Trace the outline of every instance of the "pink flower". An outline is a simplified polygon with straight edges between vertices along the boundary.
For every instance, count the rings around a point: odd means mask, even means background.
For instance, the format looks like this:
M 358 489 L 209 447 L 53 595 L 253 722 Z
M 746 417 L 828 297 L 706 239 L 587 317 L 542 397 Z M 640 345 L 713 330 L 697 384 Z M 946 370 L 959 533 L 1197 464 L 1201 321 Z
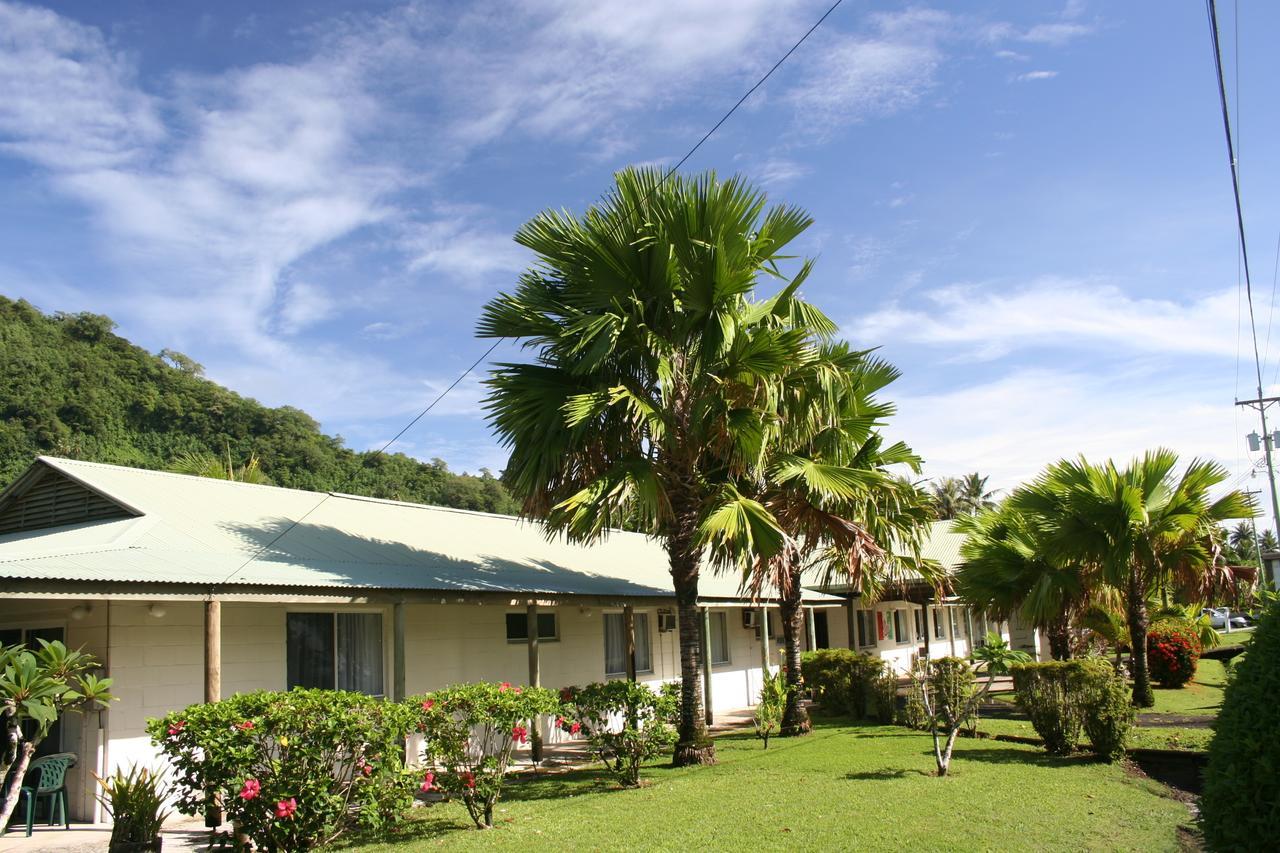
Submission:
M 434 700 L 430 699 L 422 701 L 421 706 L 423 711 L 431 711 L 435 704 Z
M 516 694 L 521 694 L 522 692 L 522 687 L 517 686 L 513 688 L 513 689 Z
M 168 736 L 176 736 L 184 729 L 186 724 L 185 720 L 181 720 L 168 727 Z
M 436 788 L 435 781 L 435 774 L 429 770 L 424 775 L 420 788 L 423 792 L 427 792 Z
M 252 800 L 259 796 L 261 790 L 261 786 L 259 781 L 253 778 L 247 778 L 243 784 L 242 788 L 239 793 L 240 798 L 246 801 Z
M 367 777 L 371 775 L 373 771 L 372 765 L 365 763 L 362 768 L 363 775 Z
M 578 734 L 581 729 L 581 724 L 575 720 L 570 726 L 569 730 L 572 735 Z
M 528 736 L 528 729 L 524 726 L 518 725 L 512 728 L 512 739 L 518 743 L 523 744 L 527 742 Z
M 251 720 L 247 720 L 237 724 L 236 728 L 242 731 L 248 731 L 254 729 L 254 724 Z
M 275 809 L 276 817 L 282 819 L 292 818 L 297 809 L 296 798 L 289 798 L 276 803 Z
M 505 692 L 512 689 L 512 686 L 510 682 L 502 682 L 499 686 L 500 692 Z
M 555 722 L 555 726 L 558 728 L 563 728 L 565 724 L 565 719 L 561 716 L 557 716 Z
M 476 786 L 475 779 L 473 773 L 465 771 L 460 774 L 460 778 L 467 789 L 474 789 Z

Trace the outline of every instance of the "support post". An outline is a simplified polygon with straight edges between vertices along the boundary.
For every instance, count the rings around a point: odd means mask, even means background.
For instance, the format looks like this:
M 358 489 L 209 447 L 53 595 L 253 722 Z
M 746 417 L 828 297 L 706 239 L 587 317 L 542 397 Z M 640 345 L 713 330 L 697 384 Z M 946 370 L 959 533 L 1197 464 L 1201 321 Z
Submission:
M 709 727 L 714 724 L 714 718 L 712 692 L 712 669 L 710 649 L 710 614 L 709 609 L 704 607 L 703 612 L 702 637 L 702 653 L 704 688 L 704 706 L 706 723 Z
M 405 605 L 402 601 L 397 601 L 393 606 L 393 668 L 392 691 L 393 701 L 400 702 L 404 700 L 406 692 L 405 634 L 406 630 Z
M 220 701 L 221 697 L 221 601 L 211 596 L 205 602 L 204 619 L 204 701 L 208 703 Z M 206 827 L 215 828 L 221 825 L 223 817 L 220 798 L 216 792 L 206 791 L 207 797 L 205 815 Z
M 857 646 L 856 629 L 856 620 L 855 597 L 852 592 L 848 595 L 847 612 L 848 649 L 856 650 Z
M 817 649 L 816 628 L 814 616 L 815 612 L 813 607 L 803 609 L 806 623 L 808 644 L 808 651 L 814 651 Z
M 627 604 L 623 608 L 623 615 L 626 652 L 626 675 L 628 680 L 634 683 L 637 679 L 636 648 L 634 613 L 633 605 Z
M 528 683 L 532 687 L 540 687 L 540 659 L 538 621 L 538 610 L 536 602 L 530 602 L 527 606 Z M 543 754 L 540 719 L 532 719 L 530 725 L 531 757 L 535 767 L 541 763 Z
M 950 653 L 952 657 L 956 657 L 955 619 L 953 606 L 948 605 L 942 609 L 946 618 L 947 630 L 950 646 Z

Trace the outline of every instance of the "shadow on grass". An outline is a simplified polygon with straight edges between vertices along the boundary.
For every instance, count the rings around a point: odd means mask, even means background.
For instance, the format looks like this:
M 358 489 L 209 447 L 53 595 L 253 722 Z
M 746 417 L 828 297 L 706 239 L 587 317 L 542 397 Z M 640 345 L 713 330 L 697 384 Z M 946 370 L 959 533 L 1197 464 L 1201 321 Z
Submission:
M 1066 756 L 1054 756 L 1042 751 L 1015 747 L 1011 745 L 1006 747 L 978 747 L 961 749 L 958 741 L 954 758 L 960 761 L 975 761 L 996 764 L 1020 764 L 1044 767 L 1072 767 L 1099 763 L 1098 757 L 1090 754 L 1082 754 Z
M 847 780 L 858 781 L 889 780 L 906 778 L 910 776 L 932 776 L 932 773 L 918 769 L 894 768 L 884 768 L 875 771 L 851 772 L 842 777 Z

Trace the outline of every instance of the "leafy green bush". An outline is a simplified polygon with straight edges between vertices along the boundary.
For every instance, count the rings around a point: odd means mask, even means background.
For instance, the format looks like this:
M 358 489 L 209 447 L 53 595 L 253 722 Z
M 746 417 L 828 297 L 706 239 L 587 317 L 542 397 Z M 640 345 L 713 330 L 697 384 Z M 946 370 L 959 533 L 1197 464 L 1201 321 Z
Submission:
M 559 711 L 559 697 L 549 689 L 482 682 L 456 685 L 425 695 L 414 697 L 406 703 L 416 716 L 419 729 L 425 733 L 425 756 L 433 769 L 424 773 L 420 787 L 424 791 L 437 790 L 462 801 L 478 828 L 490 828 L 493 824 L 493 810 L 500 797 L 514 749 L 529 740 L 531 721 Z
M 873 716 L 878 722 L 888 725 L 894 723 L 897 710 L 897 698 L 898 680 L 891 667 L 885 665 L 879 674 L 872 678 L 871 685 Z
M 763 675 L 763 684 L 754 713 L 753 720 L 758 738 L 763 739 L 764 749 L 768 749 L 768 742 L 773 732 L 781 727 L 788 697 L 792 688 L 788 685 L 785 672 L 780 671 L 775 675 L 765 671 Z
M 1083 670 L 1078 660 L 1014 664 L 1011 668 L 1017 701 L 1029 718 L 1036 732 L 1044 740 L 1046 749 L 1052 754 L 1063 755 L 1070 753 L 1079 742 L 1084 719 Z
M 862 719 L 878 713 L 876 702 L 876 682 L 885 672 L 887 663 L 880 658 L 836 648 L 816 650 L 802 655 L 802 674 L 804 683 L 825 711 L 836 714 L 846 714 Z
M 1152 625 L 1148 632 L 1147 641 L 1149 666 L 1152 679 L 1165 688 L 1180 688 L 1193 679 L 1202 647 L 1197 630 L 1183 621 L 1164 621 Z
M 975 675 L 967 661 L 955 656 L 918 661 L 912 669 L 913 698 L 919 702 L 924 715 L 924 727 L 931 731 L 938 776 L 947 776 L 956 738 L 965 722 L 976 718 L 977 709 L 991 688 L 989 680 L 977 689 Z M 946 733 L 945 743 L 940 735 Z
M 379 833 L 398 820 L 412 803 L 414 778 L 404 768 L 404 741 L 414 721 L 405 706 L 353 692 L 299 689 L 289 692 L 258 692 L 238 695 L 219 702 L 194 705 L 147 723 L 152 740 L 174 767 L 173 785 L 177 809 L 187 815 L 199 814 L 219 795 L 230 819 L 262 850 L 306 850 L 327 842 L 353 828 Z
M 119 844 L 147 844 L 158 838 L 163 824 L 170 814 L 164 803 L 168 794 L 160 775 L 135 765 L 126 773 L 120 769 L 105 779 L 95 776 L 101 789 L 97 798 L 113 821 L 110 842 L 112 847 Z
M 1107 761 L 1112 762 L 1123 758 L 1136 718 L 1136 711 L 1132 703 L 1131 691 L 1125 677 L 1105 660 L 1086 660 L 1081 662 L 1086 666 L 1084 683 L 1082 684 L 1084 709 L 1083 727 L 1095 753 Z
M 586 737 L 593 755 L 627 787 L 638 787 L 641 764 L 666 752 L 676 742 L 677 733 L 670 720 L 678 714 L 678 697 L 669 691 L 656 692 L 646 685 L 625 680 L 589 684 L 581 688 L 571 687 L 561 691 L 562 710 L 556 721 L 562 731 Z
M 1280 838 L 1280 798 L 1276 794 L 1276 782 L 1280 769 L 1280 658 L 1280 606 L 1272 605 L 1258 622 L 1248 653 L 1240 658 L 1228 683 L 1210 747 L 1201 803 L 1205 841 L 1210 850 L 1235 850 L 1262 849 Z
M 1086 732 L 1095 751 L 1109 761 L 1122 757 L 1135 717 L 1128 684 L 1109 662 L 1097 657 L 1073 660 L 1015 664 L 1011 667 L 1017 699 L 1050 753 L 1061 755 L 1069 754 L 1079 743 L 1082 731 Z
M 913 677 L 910 682 L 906 701 L 899 710 L 896 719 L 899 725 L 918 730 L 927 730 L 930 724 L 928 710 L 924 701 L 925 682 L 918 678 Z

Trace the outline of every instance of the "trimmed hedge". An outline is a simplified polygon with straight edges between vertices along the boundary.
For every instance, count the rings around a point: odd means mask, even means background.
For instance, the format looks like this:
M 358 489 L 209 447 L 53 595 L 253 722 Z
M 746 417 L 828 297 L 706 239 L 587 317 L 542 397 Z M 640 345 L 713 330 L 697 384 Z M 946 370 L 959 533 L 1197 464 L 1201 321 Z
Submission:
M 1090 658 L 1074 660 L 1016 664 L 1011 667 L 1017 699 L 1051 754 L 1064 755 L 1073 751 L 1079 743 L 1082 731 L 1088 732 L 1094 751 L 1111 761 L 1121 756 L 1134 720 L 1127 684 L 1108 661 Z
M 1262 849 L 1280 839 L 1280 800 L 1276 787 L 1280 774 L 1280 606 L 1273 605 L 1258 623 L 1248 652 L 1239 659 L 1226 689 L 1209 752 L 1201 804 L 1206 845 L 1211 850 Z
M 886 661 L 847 649 L 835 648 L 807 652 L 802 655 L 802 673 L 804 684 L 826 712 L 837 714 L 845 714 L 861 719 L 873 718 L 886 722 L 893 722 L 896 685 Z

